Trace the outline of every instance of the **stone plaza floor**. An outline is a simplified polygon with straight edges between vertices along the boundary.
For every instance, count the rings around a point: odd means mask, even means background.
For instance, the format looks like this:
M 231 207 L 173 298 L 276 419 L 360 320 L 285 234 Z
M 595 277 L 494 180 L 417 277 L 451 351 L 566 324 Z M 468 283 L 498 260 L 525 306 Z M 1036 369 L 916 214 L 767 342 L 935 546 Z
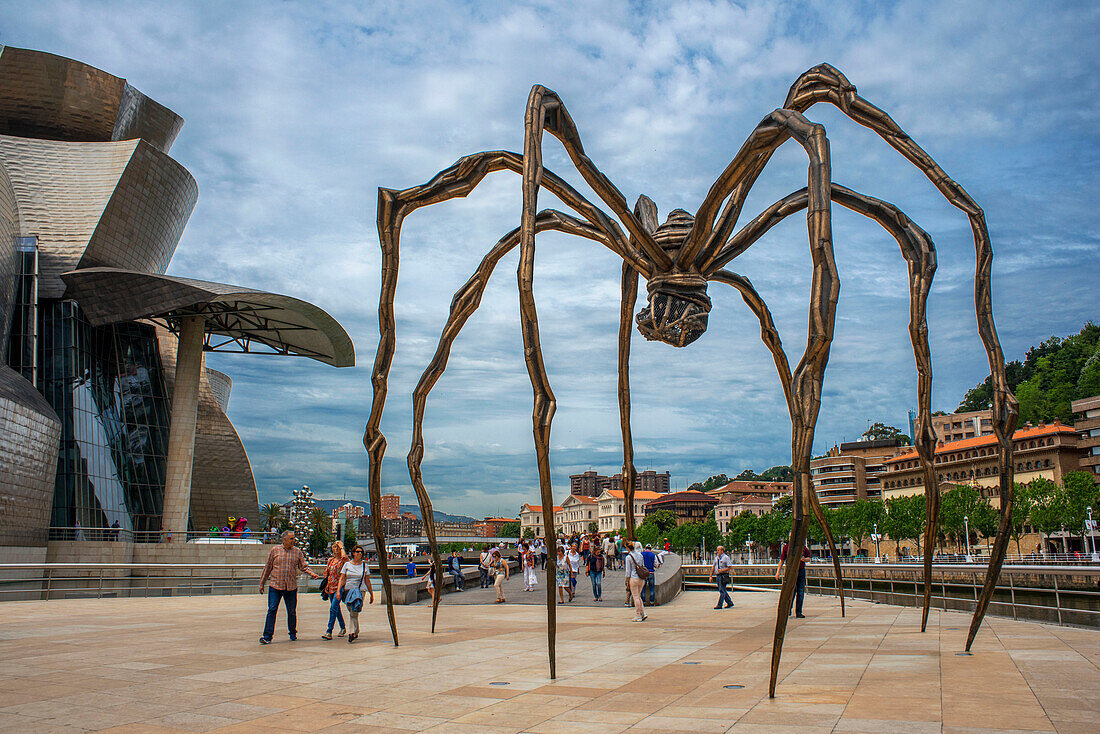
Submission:
M 842 620 L 835 599 L 807 596 L 807 616 L 789 627 L 777 699 L 767 699 L 767 681 L 776 594 L 737 593 L 735 609 L 714 611 L 714 594 L 688 591 L 668 606 L 653 609 L 646 623 L 630 624 L 630 611 L 618 605 L 559 609 L 558 680 L 548 679 L 544 609 L 531 605 L 441 605 L 438 632 L 429 635 L 430 606 L 396 607 L 402 646 L 393 648 L 382 606 L 365 608 L 359 643 L 320 640 L 328 609 L 317 595 L 301 595 L 298 642 L 289 642 L 282 613 L 273 645 L 258 645 L 266 601 L 261 595 L 182 598 L 8 602 L 0 605 L 0 730 L 19 732 L 291 732 L 295 731 L 368 732 L 899 732 L 904 733 L 1014 731 L 1100 732 L 1100 632 L 991 618 L 987 621 L 970 657 L 961 657 L 968 615 L 933 611 L 928 633 L 920 634 L 918 610 L 854 601 Z

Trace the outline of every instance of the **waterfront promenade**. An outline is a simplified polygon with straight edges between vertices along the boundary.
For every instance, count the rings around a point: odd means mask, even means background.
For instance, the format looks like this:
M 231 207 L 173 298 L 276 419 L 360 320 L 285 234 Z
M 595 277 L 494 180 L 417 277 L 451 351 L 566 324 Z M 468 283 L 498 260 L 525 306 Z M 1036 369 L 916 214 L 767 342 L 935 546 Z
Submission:
M 1100 632 L 989 617 L 969 657 L 960 656 L 969 614 L 932 611 L 929 633 L 919 634 L 919 610 L 852 600 L 847 619 L 840 619 L 835 599 L 807 596 L 807 620 L 792 620 L 784 650 L 782 677 L 776 700 L 766 698 L 775 593 L 736 593 L 734 610 L 713 611 L 714 594 L 688 591 L 669 605 L 653 609 L 646 624 L 629 624 L 630 611 L 618 606 L 559 609 L 558 681 L 547 679 L 544 610 L 535 605 L 442 605 L 438 633 L 429 635 L 430 606 L 398 607 L 402 646 L 392 647 L 382 606 L 365 607 L 360 642 L 319 640 L 328 611 L 317 595 L 300 595 L 298 642 L 288 642 L 282 613 L 272 646 L 257 645 L 267 599 L 259 594 L 197 598 L 65 600 L 4 603 L 0 631 L 0 731 L 35 732 L 284 732 L 288 731 L 377 732 L 900 732 L 904 733 L 1022 731 L 1094 732 L 1100 729 Z

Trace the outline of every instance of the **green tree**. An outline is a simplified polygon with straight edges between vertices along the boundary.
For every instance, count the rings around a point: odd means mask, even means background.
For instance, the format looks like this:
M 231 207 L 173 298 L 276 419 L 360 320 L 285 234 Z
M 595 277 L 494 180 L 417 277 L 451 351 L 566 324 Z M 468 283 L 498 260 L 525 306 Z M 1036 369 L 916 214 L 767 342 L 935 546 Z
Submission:
M 265 530 L 272 528 L 281 528 L 284 517 L 283 507 L 276 503 L 268 503 L 260 507 L 260 529 Z
M 790 466 L 782 465 L 778 465 L 770 468 L 760 474 L 760 478 L 767 481 L 778 482 L 788 482 L 793 481 L 793 472 Z
M 520 537 L 520 524 L 517 520 L 512 522 L 503 523 L 500 527 L 496 537 L 515 538 Z
M 874 440 L 899 439 L 906 445 L 911 444 L 909 435 L 901 431 L 896 427 L 887 425 L 880 422 L 875 422 L 862 434 L 863 440 Z
M 900 541 L 913 541 L 916 546 L 915 550 L 919 555 L 921 548 L 921 537 L 924 529 L 925 515 L 925 497 L 920 495 L 894 497 L 887 499 L 885 505 L 886 514 L 880 525 L 880 531 L 885 531 L 899 548 Z
M 1063 480 L 1062 501 L 1065 506 L 1065 526 L 1074 534 L 1084 534 L 1084 524 L 1087 518 L 1087 508 L 1092 506 L 1095 518 L 1100 510 L 1100 491 L 1089 473 L 1078 471 L 1066 473 Z
M 939 520 L 939 528 L 942 535 L 951 537 L 956 545 L 964 545 L 965 530 L 968 523 L 971 532 L 980 534 L 984 537 L 989 537 L 995 533 L 997 518 L 997 513 L 975 488 L 967 485 L 956 485 L 952 488 L 942 493 Z
M 331 515 L 320 507 L 314 507 L 309 516 L 311 530 L 307 548 L 309 555 L 315 557 L 324 554 L 333 541 L 332 524 Z
M 1020 541 L 1025 527 L 1028 523 L 1028 519 L 1034 505 L 1034 500 L 1030 485 L 1014 483 L 1013 505 L 1009 529 L 1010 537 L 1016 542 L 1018 555 L 1022 555 Z
M 346 552 L 351 552 L 348 550 L 354 548 L 357 543 L 357 534 L 355 526 L 353 522 L 350 521 L 345 524 L 345 531 L 343 541 Z
M 745 542 L 752 537 L 761 540 L 761 534 L 757 532 L 757 516 L 746 510 L 730 520 L 727 530 L 727 534 L 724 541 L 728 549 L 740 550 L 745 548 Z
M 528 527 L 523 530 L 522 538 L 527 539 L 534 539 L 536 536 L 532 528 Z
M 587 527 L 588 533 L 599 533 L 599 527 L 597 522 L 590 522 Z
M 1072 418 L 1069 402 L 1075 398 L 1086 397 L 1097 394 L 1100 383 L 1100 327 L 1091 321 L 1086 323 L 1080 332 L 1065 338 L 1053 337 L 1028 350 L 1023 361 L 1014 360 L 1006 364 L 1006 375 L 1009 388 L 1015 393 L 1020 404 L 1020 422 L 1052 421 L 1056 418 L 1068 423 Z M 968 391 L 956 412 L 989 409 L 992 392 L 991 379 L 987 379 Z
M 709 477 L 705 481 L 693 483 L 686 488 L 690 491 L 701 491 L 703 492 L 718 488 L 730 482 L 730 480 L 724 473 Z
M 1029 517 L 1030 523 L 1041 535 L 1048 535 L 1059 530 L 1066 522 L 1066 510 L 1060 487 L 1051 480 L 1042 477 L 1034 479 L 1028 486 L 1032 497 L 1032 505 Z
M 788 517 L 793 513 L 793 496 L 788 494 L 779 497 L 772 506 L 772 511 L 780 513 Z
M 880 500 L 858 499 L 853 503 L 840 509 L 845 535 L 859 548 L 863 543 L 874 531 L 875 524 L 881 525 L 885 514 L 885 508 Z

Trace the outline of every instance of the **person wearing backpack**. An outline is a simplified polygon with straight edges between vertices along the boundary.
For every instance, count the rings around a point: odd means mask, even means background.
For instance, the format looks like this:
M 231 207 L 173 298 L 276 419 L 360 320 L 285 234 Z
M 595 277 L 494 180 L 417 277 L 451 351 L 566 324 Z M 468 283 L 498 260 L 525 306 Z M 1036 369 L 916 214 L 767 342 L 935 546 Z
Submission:
M 479 561 L 480 585 L 481 588 L 488 588 L 491 584 L 489 576 L 489 566 L 491 558 L 491 554 L 489 545 L 485 544 L 481 553 Z
M 636 544 L 628 539 L 623 541 L 625 574 L 629 589 L 634 601 L 635 615 L 632 622 L 644 622 L 647 618 L 643 604 L 642 593 L 645 581 L 650 575 L 646 568 L 640 551 L 636 549 Z
M 590 579 L 592 586 L 594 600 L 598 602 L 602 601 L 602 581 L 605 564 L 605 560 L 601 550 L 598 544 L 593 544 L 590 554 L 587 560 L 587 565 L 586 574 Z

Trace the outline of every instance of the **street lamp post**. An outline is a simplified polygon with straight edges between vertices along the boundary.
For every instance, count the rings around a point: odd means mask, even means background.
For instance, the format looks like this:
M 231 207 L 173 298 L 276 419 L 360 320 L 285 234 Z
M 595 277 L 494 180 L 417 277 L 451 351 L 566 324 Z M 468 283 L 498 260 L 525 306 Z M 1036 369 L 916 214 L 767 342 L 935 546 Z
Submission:
M 875 563 L 880 563 L 881 559 L 879 551 L 879 546 L 880 536 L 877 529 L 877 522 L 874 525 L 873 539 L 874 538 L 876 548 Z
M 1090 505 L 1087 509 L 1088 519 L 1086 525 L 1086 531 L 1089 538 L 1091 550 L 1091 558 L 1092 562 L 1096 563 L 1100 562 L 1100 555 L 1097 551 L 1095 538 L 1093 534 L 1095 530 L 1095 522 L 1092 517 L 1092 508 Z
M 969 533 L 968 516 L 964 516 L 964 520 L 966 536 L 966 563 L 972 563 L 973 559 L 971 555 L 969 539 Z

